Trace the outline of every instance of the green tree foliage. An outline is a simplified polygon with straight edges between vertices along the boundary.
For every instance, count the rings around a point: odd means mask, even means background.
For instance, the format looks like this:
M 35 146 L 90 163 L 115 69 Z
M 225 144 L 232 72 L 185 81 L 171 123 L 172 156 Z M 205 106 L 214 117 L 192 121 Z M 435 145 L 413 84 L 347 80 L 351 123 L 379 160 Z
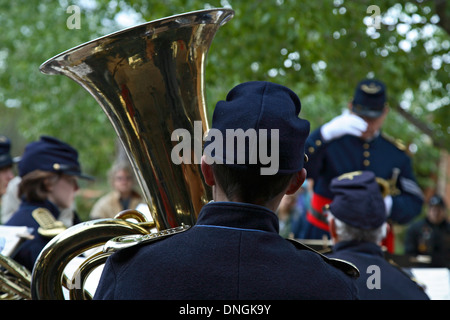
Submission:
M 219 29 L 208 54 L 206 73 L 206 95 L 210 117 L 216 101 L 224 98 L 229 89 L 238 83 L 250 80 L 267 80 L 284 84 L 298 93 L 303 105 L 302 116 L 310 120 L 313 129 L 341 112 L 350 100 L 357 82 L 366 77 L 378 78 L 386 82 L 391 110 L 384 129 L 387 134 L 403 140 L 413 151 L 416 172 L 423 187 L 430 183 L 429 178 L 437 171 L 436 164 L 440 149 L 449 149 L 450 57 L 449 17 L 450 6 L 441 1 L 412 0 L 399 2 L 390 0 L 376 1 L 376 9 L 368 10 L 374 1 L 322 0 L 315 1 L 281 0 L 250 1 L 212 0 L 207 3 L 197 0 L 186 1 L 118 0 L 0 0 L 0 113 L 0 126 L 11 129 L 11 123 L 15 123 L 21 139 L 29 142 L 44 133 L 57 136 L 79 148 L 84 166 L 91 174 L 103 176 L 115 156 L 115 134 L 103 111 L 86 91 L 64 76 L 50 76 L 39 73 L 39 65 L 56 54 L 87 41 L 125 27 L 122 19 L 127 16 L 135 24 L 185 12 L 215 7 L 232 7 L 235 11 L 235 17 Z M 81 10 L 80 29 L 70 29 L 67 24 L 71 13 L 66 11 L 70 5 L 77 5 Z

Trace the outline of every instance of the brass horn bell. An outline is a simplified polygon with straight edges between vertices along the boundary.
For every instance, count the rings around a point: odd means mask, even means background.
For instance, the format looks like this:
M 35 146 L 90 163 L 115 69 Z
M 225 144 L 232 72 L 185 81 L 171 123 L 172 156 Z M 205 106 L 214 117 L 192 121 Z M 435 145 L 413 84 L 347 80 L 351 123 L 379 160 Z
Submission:
M 149 22 L 96 39 L 64 52 L 43 63 L 39 70 L 46 74 L 63 74 L 75 81 L 88 91 L 100 105 L 111 122 L 129 158 L 158 231 L 194 224 L 200 210 L 211 198 L 211 191 L 202 179 L 199 159 L 188 164 L 175 165 L 171 160 L 171 151 L 175 143 L 171 139 L 171 134 L 175 129 L 182 128 L 190 131 L 193 140 L 194 121 L 202 121 L 203 133 L 208 130 L 204 91 L 204 70 L 207 53 L 218 28 L 234 16 L 233 9 L 212 9 L 191 12 Z M 119 222 L 125 220 L 111 219 L 111 221 L 86 222 L 68 229 L 56 237 L 44 248 L 33 269 L 32 284 L 33 299 L 62 299 L 62 288 L 55 289 L 55 282 L 62 282 L 61 266 L 52 262 L 57 255 L 68 258 L 76 253 L 61 252 L 61 247 L 80 254 L 83 241 L 88 246 L 106 241 L 108 237 L 130 234 L 149 234 L 148 229 Z

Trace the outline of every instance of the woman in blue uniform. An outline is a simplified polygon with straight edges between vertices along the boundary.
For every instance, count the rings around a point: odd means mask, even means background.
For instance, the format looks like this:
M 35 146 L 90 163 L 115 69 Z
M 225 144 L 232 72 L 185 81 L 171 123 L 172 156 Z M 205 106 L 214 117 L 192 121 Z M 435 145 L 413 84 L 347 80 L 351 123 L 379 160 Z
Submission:
M 18 191 L 21 203 L 19 208 L 5 225 L 14 226 L 28 226 L 34 238 L 23 243 L 13 257 L 13 258 L 31 271 L 40 252 L 52 237 L 68 227 L 81 222 L 77 214 L 72 210 L 75 196 L 78 187 L 77 178 L 92 179 L 82 174 L 78 158 L 78 152 L 71 146 L 55 138 L 43 135 L 40 140 L 27 145 L 21 160 L 18 165 L 19 173 L 22 179 Z

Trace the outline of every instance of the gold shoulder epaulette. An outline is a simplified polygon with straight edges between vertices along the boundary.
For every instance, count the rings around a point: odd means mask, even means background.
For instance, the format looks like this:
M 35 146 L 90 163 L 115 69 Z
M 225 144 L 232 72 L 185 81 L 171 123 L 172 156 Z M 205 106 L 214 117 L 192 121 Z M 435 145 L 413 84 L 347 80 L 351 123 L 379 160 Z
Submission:
M 36 221 L 39 225 L 38 232 L 41 235 L 45 237 L 51 238 L 57 235 L 66 229 L 66 228 L 62 222 L 55 219 L 55 218 L 49 210 L 45 208 L 40 207 L 32 211 L 32 216 Z
M 397 139 L 389 136 L 384 133 L 382 133 L 382 137 L 386 139 L 386 140 L 390 142 L 400 150 L 403 151 L 407 151 L 407 148 L 403 141 L 401 139 Z

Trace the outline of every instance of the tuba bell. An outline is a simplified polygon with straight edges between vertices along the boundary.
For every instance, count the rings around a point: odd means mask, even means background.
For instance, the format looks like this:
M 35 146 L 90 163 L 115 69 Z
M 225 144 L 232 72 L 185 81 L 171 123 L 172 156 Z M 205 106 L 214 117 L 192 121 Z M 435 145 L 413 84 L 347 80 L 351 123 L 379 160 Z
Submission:
M 204 93 L 204 68 L 208 50 L 219 27 L 232 18 L 235 11 L 228 9 L 211 9 L 191 12 L 160 19 L 123 30 L 91 41 L 64 52 L 41 64 L 40 71 L 46 74 L 64 74 L 85 88 L 97 101 L 111 122 L 131 163 L 156 228 L 160 232 L 171 230 L 178 232 L 195 223 L 200 210 L 211 198 L 211 191 L 202 178 L 199 159 L 192 159 L 191 163 L 174 164 L 171 160 L 171 151 L 176 143 L 170 138 L 174 129 L 183 128 L 190 132 L 194 144 L 194 122 L 201 121 L 203 133 L 209 130 Z M 33 299 L 63 299 L 61 284 L 74 288 L 74 280 L 64 280 L 63 273 L 64 261 L 78 255 L 85 250 L 106 242 L 109 238 L 130 235 L 151 235 L 151 223 L 139 218 L 137 224 L 118 217 L 114 219 L 104 219 L 85 222 L 68 229 L 52 239 L 42 251 L 35 264 L 32 272 L 31 289 Z M 107 253 L 102 253 L 94 258 L 94 266 L 106 261 Z M 71 290 L 71 297 L 87 298 L 81 291 L 73 295 Z M 75 274 L 90 274 L 88 267 Z M 192 151 L 192 158 L 197 155 Z

